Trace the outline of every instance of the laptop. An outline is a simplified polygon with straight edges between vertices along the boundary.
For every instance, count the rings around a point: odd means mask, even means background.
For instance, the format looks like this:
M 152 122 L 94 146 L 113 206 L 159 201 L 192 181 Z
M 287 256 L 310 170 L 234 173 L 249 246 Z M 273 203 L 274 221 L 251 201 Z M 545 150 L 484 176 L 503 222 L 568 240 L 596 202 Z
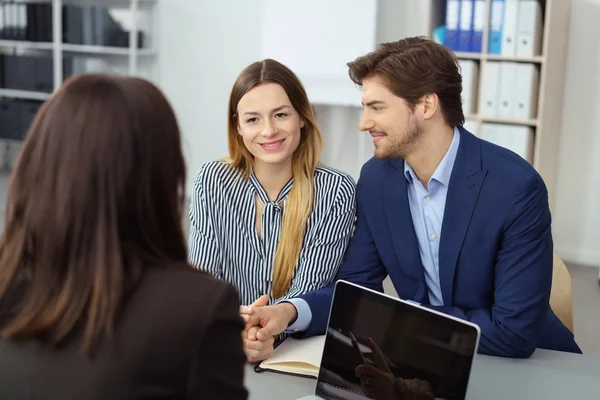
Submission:
M 337 281 L 335 288 L 314 396 L 302 397 L 301 400 L 320 399 L 342 399 L 346 400 L 419 398 L 457 400 L 466 398 L 471 370 L 480 340 L 480 330 L 477 325 L 344 281 Z

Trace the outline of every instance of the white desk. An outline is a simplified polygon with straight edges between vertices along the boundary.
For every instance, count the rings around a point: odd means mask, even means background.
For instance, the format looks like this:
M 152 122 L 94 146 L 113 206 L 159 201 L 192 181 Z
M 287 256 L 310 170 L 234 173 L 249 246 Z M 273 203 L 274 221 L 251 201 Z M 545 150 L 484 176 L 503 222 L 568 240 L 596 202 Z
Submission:
M 524 360 L 500 358 L 477 355 L 470 381 L 468 399 L 505 400 L 536 400 L 600 400 L 600 358 L 543 350 L 537 350 L 531 358 Z M 256 373 L 249 364 L 246 368 L 246 386 L 250 392 L 249 400 L 290 400 L 313 394 L 316 380 L 279 374 L 270 372 Z

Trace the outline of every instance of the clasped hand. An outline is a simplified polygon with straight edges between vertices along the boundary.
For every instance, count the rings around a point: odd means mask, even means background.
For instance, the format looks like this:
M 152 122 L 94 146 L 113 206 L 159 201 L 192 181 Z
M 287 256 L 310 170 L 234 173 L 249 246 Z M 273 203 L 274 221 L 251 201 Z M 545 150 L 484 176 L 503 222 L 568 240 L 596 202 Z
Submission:
M 253 363 L 257 363 L 268 358 L 274 349 L 274 340 L 276 336 L 284 331 L 292 320 L 296 319 L 297 313 L 295 306 L 289 303 L 283 303 L 267 306 L 268 300 L 268 295 L 264 295 L 248 306 L 240 306 L 240 314 L 245 323 L 245 328 L 242 335 L 244 351 L 248 362 Z

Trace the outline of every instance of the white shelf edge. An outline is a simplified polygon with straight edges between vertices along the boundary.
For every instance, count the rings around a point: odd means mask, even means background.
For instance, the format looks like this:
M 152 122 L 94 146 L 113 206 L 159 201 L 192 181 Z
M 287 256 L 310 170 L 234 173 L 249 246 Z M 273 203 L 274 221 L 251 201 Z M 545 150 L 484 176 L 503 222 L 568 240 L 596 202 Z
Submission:
M 34 42 L 30 41 L 8 40 L 0 40 L 0 47 L 11 47 L 27 49 L 48 50 L 53 50 L 53 42 Z
M 535 127 L 539 124 L 537 119 L 525 120 L 521 120 L 506 118 L 487 117 L 483 117 L 479 116 L 480 117 L 476 117 L 477 121 L 484 123 L 497 123 L 501 124 L 520 125 Z
M 491 61 L 508 61 L 521 62 L 540 63 L 544 63 L 544 56 L 531 56 L 527 57 L 521 56 L 511 56 L 492 54 L 486 54 L 484 59 Z
M 477 60 L 500 61 L 529 62 L 532 63 L 543 63 L 545 60 L 544 56 L 510 56 L 498 54 L 480 53 L 459 52 L 455 52 L 456 58 L 463 60 Z
M 0 88 L 0 97 L 6 97 L 23 99 L 32 100 L 39 100 L 44 101 L 51 97 L 49 93 L 30 91 L 11 89 Z
M 113 47 L 94 45 L 89 45 L 67 44 L 66 43 L 61 45 L 63 52 L 86 54 L 102 55 L 125 56 L 129 55 L 129 47 Z M 152 49 L 138 49 L 136 53 L 140 56 L 152 56 L 156 54 L 156 51 Z
M 83 45 L 63 43 L 60 46 L 64 52 L 87 54 L 107 55 L 120 56 L 125 56 L 129 55 L 129 47 L 116 47 L 93 45 Z M 38 50 L 47 50 L 49 51 L 54 49 L 54 43 L 50 42 L 36 42 L 26 41 L 0 40 L 0 47 L 7 47 L 27 49 Z M 138 49 L 136 53 L 140 56 L 152 56 L 156 54 L 155 49 Z

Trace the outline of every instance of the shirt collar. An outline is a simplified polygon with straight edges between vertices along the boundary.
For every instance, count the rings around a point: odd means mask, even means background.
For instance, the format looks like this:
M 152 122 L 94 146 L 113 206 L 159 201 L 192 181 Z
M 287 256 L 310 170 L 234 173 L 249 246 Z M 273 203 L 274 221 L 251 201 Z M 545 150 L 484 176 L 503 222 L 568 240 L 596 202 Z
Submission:
M 449 148 L 436 169 L 430 180 L 434 180 L 446 186 L 449 185 L 450 178 L 457 154 L 460 141 L 460 133 L 457 127 L 455 127 L 452 141 Z M 411 183 L 417 178 L 411 166 L 405 161 L 404 164 L 404 173 L 408 182 Z

